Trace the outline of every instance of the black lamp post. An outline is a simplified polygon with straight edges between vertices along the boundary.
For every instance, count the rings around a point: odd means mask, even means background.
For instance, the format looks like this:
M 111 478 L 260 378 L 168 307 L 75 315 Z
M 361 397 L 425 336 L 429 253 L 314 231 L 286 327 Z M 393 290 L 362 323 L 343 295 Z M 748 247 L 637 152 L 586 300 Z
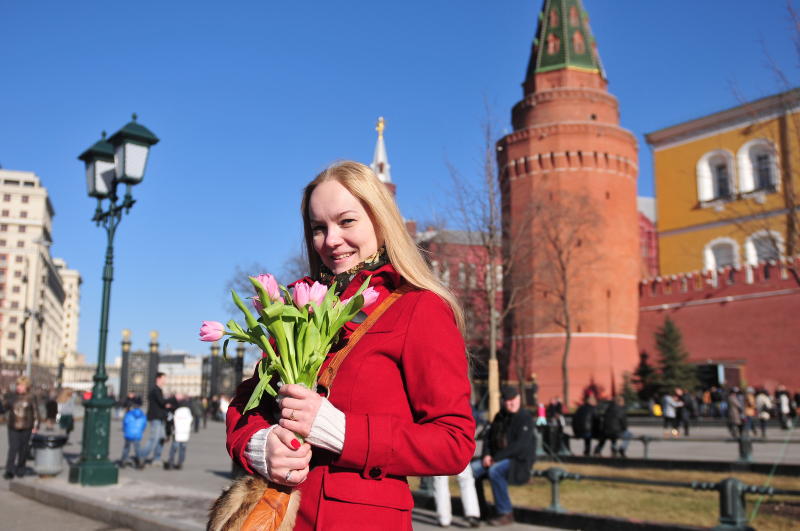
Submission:
M 103 289 L 97 365 L 91 399 L 84 402 L 85 410 L 81 456 L 77 463 L 70 468 L 69 482 L 95 486 L 117 483 L 118 469 L 108 458 L 110 423 L 110 411 L 114 400 L 107 395 L 105 363 L 111 283 L 113 279 L 113 238 L 124 213 L 128 213 L 135 202 L 131 194 L 132 186 L 138 184 L 143 178 L 150 146 L 160 141 L 151 131 L 136 122 L 137 117 L 135 113 L 132 121 L 106 140 L 104 131 L 101 139 L 78 157 L 86 166 L 88 195 L 97 199 L 97 206 L 92 221 L 107 230 L 107 245 L 103 279 Z M 125 194 L 120 203 L 117 186 L 125 183 Z M 102 203 L 108 201 L 106 209 Z

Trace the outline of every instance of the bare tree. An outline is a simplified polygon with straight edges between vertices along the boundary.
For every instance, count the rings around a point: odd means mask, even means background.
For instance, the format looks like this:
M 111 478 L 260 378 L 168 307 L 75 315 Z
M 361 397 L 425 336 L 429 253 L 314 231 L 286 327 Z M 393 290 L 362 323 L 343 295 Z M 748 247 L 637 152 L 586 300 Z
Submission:
M 592 239 L 598 228 L 601 219 L 592 203 L 587 196 L 574 193 L 555 190 L 536 197 L 531 204 L 534 213 L 533 236 L 537 244 L 534 251 L 533 275 L 536 293 L 536 303 L 534 307 L 536 328 L 545 329 L 554 325 L 564 331 L 564 342 L 561 357 L 561 366 L 564 404 L 569 404 L 569 372 L 568 367 L 572 338 L 577 317 L 583 309 L 583 298 L 576 295 L 587 287 L 582 284 L 586 269 L 591 265 L 594 257 Z
M 489 415 L 491 419 L 500 409 L 499 393 L 500 375 L 498 357 L 498 345 L 502 340 L 504 322 L 530 286 L 522 283 L 504 286 L 504 279 L 511 275 L 513 268 L 522 266 L 530 248 L 521 238 L 522 234 L 509 234 L 503 223 L 501 200 L 495 155 L 495 139 L 498 137 L 487 109 L 487 118 L 482 125 L 482 155 L 477 179 L 468 179 L 451 163 L 447 163 L 451 179 L 453 207 L 450 211 L 453 224 L 461 229 L 458 240 L 450 240 L 451 245 L 431 246 L 446 263 L 458 262 L 464 271 L 463 278 L 449 280 L 464 307 L 469 330 L 475 345 L 476 336 L 488 337 L 485 343 L 488 356 Z M 524 386 L 526 362 L 515 363 L 520 386 Z M 504 241 L 512 243 L 507 246 L 508 252 L 504 252 Z M 430 237 L 435 244 L 435 234 Z

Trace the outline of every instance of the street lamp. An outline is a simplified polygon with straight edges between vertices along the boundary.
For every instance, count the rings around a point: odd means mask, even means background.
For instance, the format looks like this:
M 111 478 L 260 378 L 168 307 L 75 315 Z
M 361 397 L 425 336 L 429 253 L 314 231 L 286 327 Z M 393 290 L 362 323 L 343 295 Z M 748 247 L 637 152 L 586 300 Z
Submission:
M 81 456 L 77 463 L 70 468 L 69 482 L 85 485 L 99 486 L 117 483 L 118 469 L 108 458 L 110 423 L 110 411 L 114 400 L 107 395 L 105 363 L 111 283 L 113 279 L 113 238 L 124 213 L 128 213 L 135 202 L 131 193 L 132 186 L 138 184 L 143 178 L 150 146 L 155 145 L 159 140 L 151 131 L 136 122 L 137 117 L 134 113 L 133 120 L 106 140 L 104 131 L 101 139 L 77 157 L 85 163 L 88 195 L 97 199 L 97 205 L 92 221 L 106 229 L 107 241 L 105 264 L 103 271 L 103 288 L 97 365 L 91 399 L 84 402 L 85 410 Z M 117 190 L 119 184 L 126 184 L 125 194 L 121 202 Z M 104 209 L 104 200 L 108 201 L 107 209 Z

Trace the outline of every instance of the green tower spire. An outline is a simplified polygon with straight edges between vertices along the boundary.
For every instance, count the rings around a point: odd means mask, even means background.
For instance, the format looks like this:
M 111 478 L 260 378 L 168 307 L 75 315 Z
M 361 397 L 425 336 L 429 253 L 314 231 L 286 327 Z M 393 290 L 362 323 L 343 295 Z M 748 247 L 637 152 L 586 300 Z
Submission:
M 605 74 L 589 24 L 588 14 L 583 8 L 581 0 L 545 0 L 538 19 L 538 27 L 527 72 L 526 79 L 532 78 L 534 74 L 563 69 L 573 69 L 599 73 L 605 79 Z

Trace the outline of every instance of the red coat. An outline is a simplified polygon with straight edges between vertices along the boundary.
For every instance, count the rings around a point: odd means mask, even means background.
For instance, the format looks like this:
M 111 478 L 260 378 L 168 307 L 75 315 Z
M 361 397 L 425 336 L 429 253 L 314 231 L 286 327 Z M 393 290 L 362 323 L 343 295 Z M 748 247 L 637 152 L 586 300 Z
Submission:
M 411 510 L 414 504 L 405 476 L 455 475 L 463 471 L 473 454 L 475 426 L 469 401 L 470 392 L 464 343 L 455 323 L 452 311 L 440 297 L 428 291 L 414 291 L 404 295 L 392 305 L 353 349 L 339 369 L 328 400 L 346 415 L 345 443 L 341 456 L 314 447 L 310 474 L 301 487 L 301 504 L 295 529 L 354 530 L 358 529 L 407 530 L 412 529 Z M 276 410 L 274 400 L 266 394 L 261 406 L 242 417 L 241 412 L 256 382 L 256 377 L 241 383 L 227 413 L 227 447 L 232 456 L 251 472 L 243 455 L 248 441 L 255 432 L 269 425 Z M 378 302 L 365 310 L 367 314 L 403 281 L 389 264 L 374 272 L 360 271 L 341 296 L 349 298 L 368 275 L 372 275 L 371 284 L 381 293 Z M 349 322 L 345 332 L 347 337 L 358 326 Z

